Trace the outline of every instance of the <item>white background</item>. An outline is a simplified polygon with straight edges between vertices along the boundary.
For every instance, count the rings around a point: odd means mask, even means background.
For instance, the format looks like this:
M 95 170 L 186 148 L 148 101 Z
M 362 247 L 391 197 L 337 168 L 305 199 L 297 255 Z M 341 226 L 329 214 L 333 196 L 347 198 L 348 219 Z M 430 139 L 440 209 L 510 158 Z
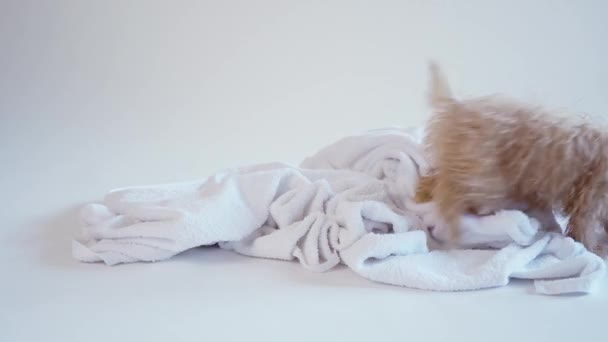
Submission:
M 556 108 L 602 116 L 608 109 L 607 1 L 156 1 L 34 1 L 0 0 L 0 325 L 1 341 L 108 341 L 253 340 L 328 341 L 412 340 L 532 341 L 603 340 L 605 335 L 608 283 L 603 283 L 595 294 L 587 296 L 546 297 L 533 294 L 532 284 L 521 280 L 505 288 L 464 293 L 433 293 L 374 284 L 340 268 L 325 274 L 310 273 L 294 263 L 252 259 L 208 248 L 190 251 L 164 263 L 113 266 L 79 264 L 70 258 L 70 239 L 77 229 L 76 211 L 82 203 L 97 200 L 110 188 L 200 178 L 225 167 L 264 161 L 280 160 L 294 163 L 341 136 L 372 128 L 421 124 L 428 115 L 425 100 L 427 59 L 439 60 L 457 93 L 464 96 L 501 92 Z

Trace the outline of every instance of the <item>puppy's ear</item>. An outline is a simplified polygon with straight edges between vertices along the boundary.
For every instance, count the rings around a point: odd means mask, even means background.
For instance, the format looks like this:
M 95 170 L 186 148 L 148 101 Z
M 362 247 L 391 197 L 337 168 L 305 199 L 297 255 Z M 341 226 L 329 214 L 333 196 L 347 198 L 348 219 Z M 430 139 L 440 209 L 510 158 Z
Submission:
M 429 61 L 428 65 L 429 73 L 429 78 L 430 84 L 428 92 L 428 100 L 431 107 L 436 110 L 441 109 L 450 104 L 453 100 L 450 88 L 446 80 L 446 79 L 437 63 L 433 61 Z
M 414 199 L 416 203 L 424 203 L 432 201 L 432 194 L 437 182 L 437 178 L 436 174 L 432 173 L 427 175 L 422 175 L 418 180 L 416 189 L 416 193 Z

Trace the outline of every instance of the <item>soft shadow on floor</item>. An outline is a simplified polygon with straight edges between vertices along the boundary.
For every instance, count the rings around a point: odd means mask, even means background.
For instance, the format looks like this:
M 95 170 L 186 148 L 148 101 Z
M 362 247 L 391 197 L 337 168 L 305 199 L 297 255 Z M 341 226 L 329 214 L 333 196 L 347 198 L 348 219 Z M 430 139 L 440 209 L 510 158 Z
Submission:
M 360 288 L 426 294 L 433 294 L 438 292 L 413 289 L 378 283 L 361 277 L 350 270 L 345 265 L 340 265 L 324 273 L 313 272 L 304 268 L 296 261 L 286 261 L 263 259 L 243 256 L 233 252 L 220 249 L 216 246 L 204 246 L 185 251 L 162 263 L 172 263 L 185 264 L 193 266 L 217 267 L 229 272 L 232 264 L 237 270 L 244 264 L 262 273 L 272 273 L 273 278 L 279 278 L 300 286 L 339 288 Z M 33 221 L 32 234 L 26 241 L 33 248 L 37 245 L 38 258 L 44 265 L 62 268 L 76 268 L 88 265 L 93 267 L 98 266 L 107 267 L 102 264 L 82 264 L 71 257 L 71 241 L 79 232 L 79 211 L 82 205 L 75 205 L 58 211 L 53 215 Z M 511 279 L 508 288 L 535 296 L 534 283 L 529 280 Z M 571 294 L 558 297 L 578 297 L 582 294 Z M 491 292 L 496 289 L 476 290 L 481 293 Z M 471 291 L 453 292 L 454 295 Z M 122 267 L 118 265 L 112 267 Z
M 37 220 L 33 223 L 31 240 L 38 246 L 39 257 L 42 263 L 52 266 L 61 267 L 72 267 L 78 262 L 71 257 L 71 243 L 73 238 L 76 237 L 79 231 L 79 211 L 82 205 L 75 205 L 59 211 L 55 214 L 48 217 Z

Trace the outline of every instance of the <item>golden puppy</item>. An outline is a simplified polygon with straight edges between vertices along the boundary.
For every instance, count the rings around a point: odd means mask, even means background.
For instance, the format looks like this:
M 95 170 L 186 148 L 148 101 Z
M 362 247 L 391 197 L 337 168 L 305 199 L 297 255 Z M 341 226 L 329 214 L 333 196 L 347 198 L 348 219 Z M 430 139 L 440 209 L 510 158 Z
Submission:
M 436 64 L 431 63 L 430 68 L 431 79 L 429 101 L 434 113 L 428 123 L 425 144 L 435 172 L 423 179 L 419 187 L 419 200 L 425 200 L 423 193 L 429 193 L 452 232 L 452 238 L 458 240 L 458 222 L 463 214 L 470 212 L 482 215 L 505 209 L 519 209 L 546 216 L 540 223 L 557 224 L 552 214 L 554 209 L 570 216 L 567 232 L 569 236 L 582 243 L 589 249 L 605 255 L 603 246 L 598 245 L 598 229 L 608 227 L 608 131 L 582 117 L 559 117 L 539 108 L 492 96 L 463 100 L 455 99 Z

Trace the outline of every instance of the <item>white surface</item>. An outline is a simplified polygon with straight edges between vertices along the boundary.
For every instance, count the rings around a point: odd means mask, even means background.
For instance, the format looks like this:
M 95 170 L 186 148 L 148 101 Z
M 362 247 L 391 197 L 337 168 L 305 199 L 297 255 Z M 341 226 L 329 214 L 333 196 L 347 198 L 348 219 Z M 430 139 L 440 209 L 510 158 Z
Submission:
M 269 160 L 299 161 L 305 154 L 338 137 L 368 128 L 419 123 L 424 119 L 425 58 L 438 58 L 460 95 L 502 91 L 550 105 L 595 114 L 606 114 L 608 81 L 606 3 L 602 1 L 467 1 L 465 5 L 416 1 L 333 2 L 241 1 L 212 2 L 190 1 L 7 1 L 0 2 L 0 188 L 2 192 L 0 251 L 0 341 L 66 341 L 234 339 L 308 341 L 337 339 L 351 341 L 408 338 L 429 341 L 446 339 L 480 341 L 599 340 L 603 338 L 608 285 L 594 295 L 582 297 L 545 297 L 530 294 L 532 284 L 522 281 L 503 289 L 464 293 L 433 293 L 373 284 L 343 269 L 324 274 L 309 273 L 297 264 L 254 259 L 208 248 L 189 251 L 167 262 L 114 267 L 80 264 L 71 259 L 69 242 L 76 225 L 73 212 L 78 205 L 96 199 L 112 187 L 198 178 L 226 166 Z M 290 144 L 276 142 L 296 137 Z

